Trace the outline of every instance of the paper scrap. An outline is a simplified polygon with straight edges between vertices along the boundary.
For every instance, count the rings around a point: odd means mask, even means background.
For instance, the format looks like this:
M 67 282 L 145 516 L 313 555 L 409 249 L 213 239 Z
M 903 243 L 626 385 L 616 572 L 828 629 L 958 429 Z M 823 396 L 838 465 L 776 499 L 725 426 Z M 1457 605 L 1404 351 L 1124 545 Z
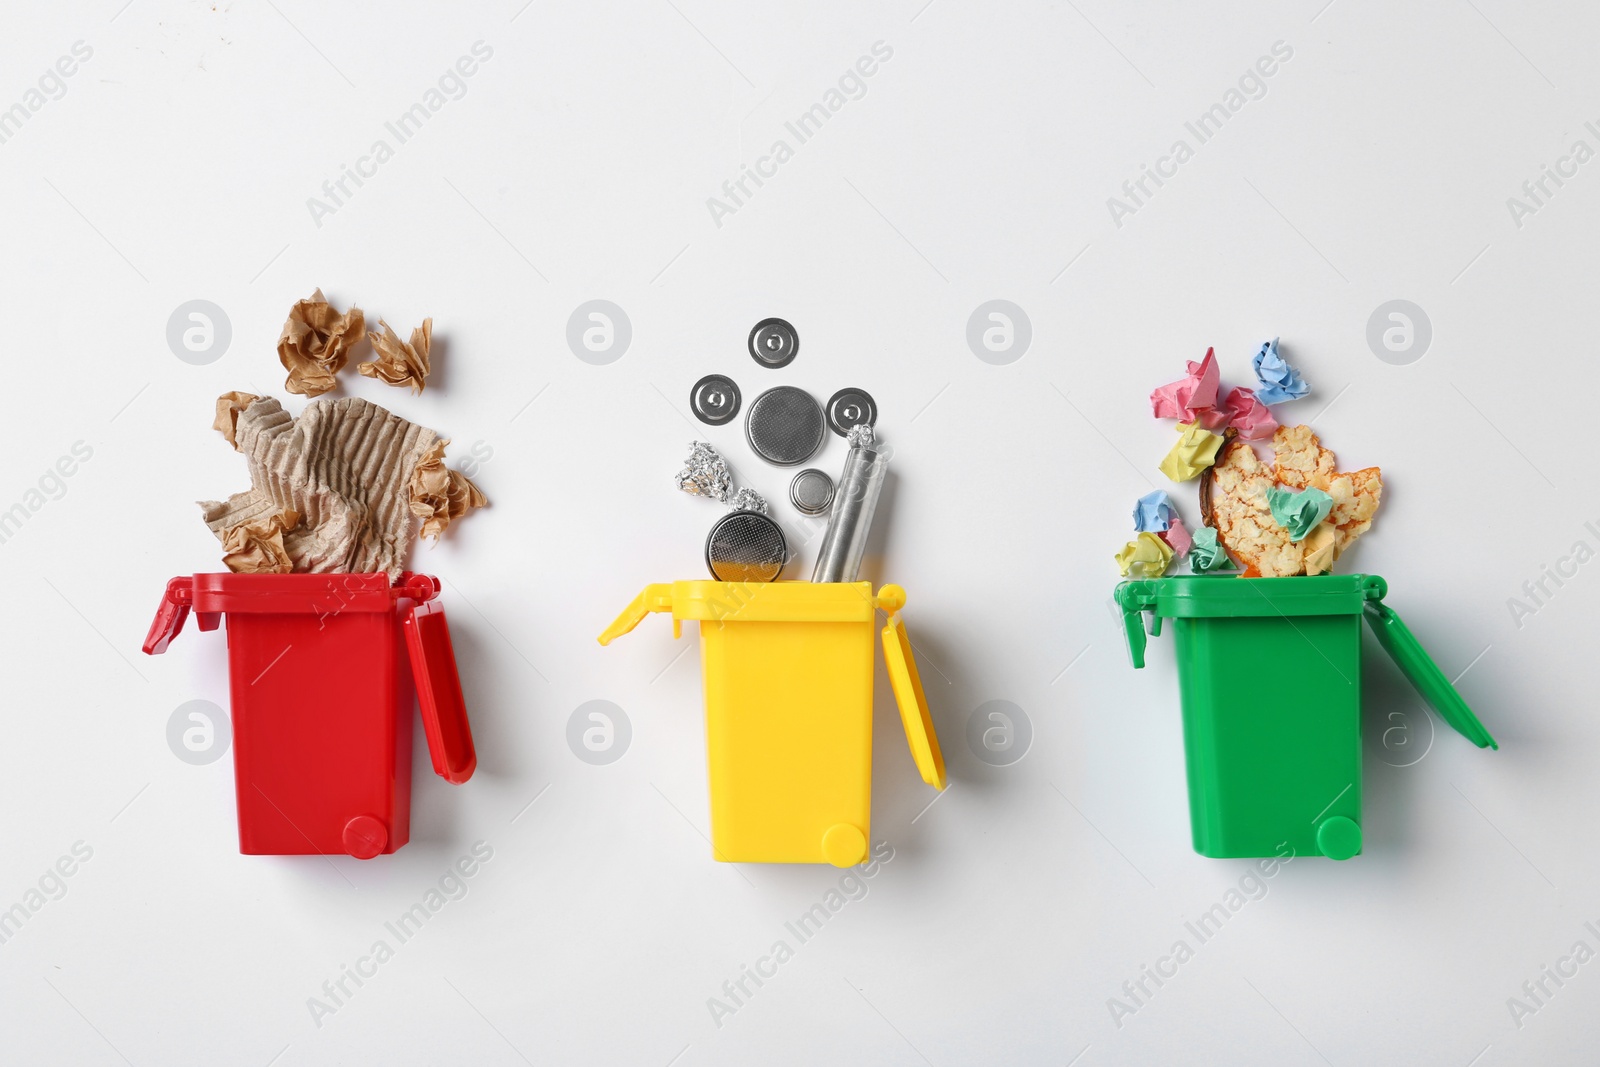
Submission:
M 288 372 L 285 388 L 291 393 L 315 397 L 332 390 L 336 384 L 335 374 L 345 365 L 351 348 L 362 338 L 365 324 L 364 315 L 358 307 L 341 314 L 330 305 L 319 287 L 312 296 L 293 304 L 278 341 L 279 359 Z
M 1196 530 L 1193 536 L 1193 544 L 1189 553 L 1189 560 L 1193 572 L 1199 574 L 1213 571 L 1234 569 L 1235 565 L 1219 541 L 1217 530 L 1209 525 Z
M 1263 344 L 1253 360 L 1254 371 L 1259 384 L 1256 394 L 1262 403 L 1271 405 L 1302 397 L 1309 393 L 1309 387 L 1294 368 L 1281 358 L 1278 352 L 1278 337 Z
M 1313 576 L 1328 572 L 1333 562 L 1338 556 L 1337 542 L 1338 530 L 1332 523 L 1324 522 L 1314 528 L 1304 540 L 1305 556 L 1305 571 L 1308 576 Z
M 1380 467 L 1372 467 L 1352 472 L 1337 471 L 1335 454 L 1321 446 L 1319 439 L 1306 425 L 1280 428 L 1273 436 L 1275 452 L 1274 464 L 1277 481 L 1294 488 L 1315 487 L 1328 493 L 1335 501 L 1330 519 L 1338 529 L 1337 553 L 1341 556 L 1354 541 L 1369 529 L 1380 502 L 1383 487 Z
M 432 519 L 443 509 L 445 520 L 434 524 L 437 529 L 483 499 L 477 488 L 445 471 L 442 492 L 438 492 L 440 471 L 430 466 L 442 458 L 442 439 L 433 431 L 407 421 L 364 399 L 349 397 L 311 402 L 296 420 L 273 398 L 260 396 L 238 411 L 235 423 L 236 447 L 246 458 L 253 488 L 222 501 L 201 501 L 204 519 L 220 540 L 235 527 L 265 521 L 290 509 L 303 520 L 283 534 L 283 545 L 296 573 L 387 572 L 392 578 L 403 569 L 412 540 L 414 489 L 420 488 Z M 429 464 L 418 488 L 413 477 L 425 462 Z
M 216 414 L 212 428 L 221 432 L 230 445 L 237 451 L 239 450 L 236 437 L 236 425 L 239 414 L 252 402 L 259 398 L 253 394 L 237 391 L 221 394 L 216 403 Z
M 1177 517 L 1175 509 L 1171 505 L 1168 495 L 1165 490 L 1156 490 L 1138 499 L 1133 510 L 1134 532 L 1160 532 L 1166 530 Z
M 1158 468 L 1172 480 L 1181 482 L 1191 480 L 1214 463 L 1217 453 L 1223 442 L 1222 436 L 1203 429 L 1197 422 L 1179 423 L 1180 437 Z
M 1135 540 L 1129 542 L 1115 555 L 1121 575 L 1126 578 L 1141 579 L 1158 578 L 1165 572 L 1173 557 L 1173 549 L 1154 533 L 1140 532 Z
M 1269 509 L 1274 520 L 1289 531 L 1291 542 L 1300 542 L 1330 514 L 1333 504 L 1332 497 L 1322 490 L 1310 487 L 1298 490 L 1274 486 L 1268 490 L 1267 497 Z
M 291 509 L 257 520 L 245 521 L 224 531 L 222 537 L 224 552 L 223 562 L 233 573 L 288 573 L 294 568 L 284 543 L 284 534 L 299 524 L 300 516 Z
M 1249 443 L 1235 438 L 1224 450 L 1212 473 L 1212 517 L 1222 543 L 1244 566 L 1246 577 L 1270 577 L 1296 575 L 1304 572 L 1303 546 L 1291 542 L 1288 530 L 1273 521 L 1266 494 L 1275 485 L 1270 469 L 1261 463 Z
M 1252 390 L 1240 386 L 1230 391 L 1226 398 L 1223 408 L 1227 416 L 1227 421 L 1239 437 L 1249 441 L 1268 440 L 1278 428 L 1278 424 L 1267 407 Z
M 1208 349 L 1202 361 L 1187 361 L 1187 374 L 1183 379 L 1158 387 L 1150 396 L 1154 416 L 1158 418 L 1175 418 L 1182 422 L 1209 422 L 1198 413 L 1215 408 L 1219 383 L 1219 374 L 1213 348 Z
M 419 536 L 437 541 L 452 522 L 467 512 L 487 505 L 487 498 L 463 472 L 445 467 L 444 454 L 449 439 L 437 437 L 415 464 L 409 483 L 409 511 L 423 520 Z
M 1160 535 L 1173 550 L 1175 557 L 1181 558 L 1187 555 L 1191 549 L 1193 542 L 1193 537 L 1187 530 L 1180 518 L 1174 514 L 1171 524 Z
M 380 319 L 381 333 L 371 332 L 366 334 L 377 358 L 357 365 L 357 371 L 365 377 L 376 378 L 394 386 L 410 386 L 414 395 L 422 393 L 430 370 L 430 360 L 432 321 L 430 317 L 411 333 L 409 343 L 401 341 L 386 321 Z
M 1306 573 L 1306 556 L 1317 546 L 1291 540 L 1291 531 L 1274 519 L 1268 497 L 1269 491 L 1280 486 L 1291 490 L 1318 489 L 1333 501 L 1325 520 L 1335 528 L 1334 560 L 1344 553 L 1355 539 L 1368 530 L 1381 499 L 1382 481 L 1378 467 L 1347 473 L 1337 471 L 1334 455 L 1323 447 L 1307 426 L 1280 427 L 1274 435 L 1275 459 L 1272 467 L 1263 466 L 1248 443 L 1238 439 L 1230 442 L 1213 470 L 1212 517 L 1224 546 L 1245 565 L 1247 576 L 1285 576 Z

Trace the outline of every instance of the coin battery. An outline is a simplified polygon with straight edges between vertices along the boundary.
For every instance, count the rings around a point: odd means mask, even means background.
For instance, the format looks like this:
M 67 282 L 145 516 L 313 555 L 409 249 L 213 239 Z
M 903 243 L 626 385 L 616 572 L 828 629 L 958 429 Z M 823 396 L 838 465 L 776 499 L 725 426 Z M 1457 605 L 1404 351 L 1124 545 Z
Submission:
M 705 556 L 708 568 L 714 579 L 731 582 L 770 582 L 777 579 L 787 558 L 786 539 L 778 523 L 766 515 L 753 511 L 732 511 L 722 517 L 712 528 L 706 541 Z
M 738 386 L 727 376 L 711 373 L 697 381 L 691 391 L 691 409 L 701 422 L 710 425 L 722 425 L 732 420 L 737 414 L 741 406 L 742 397 Z
M 835 490 L 833 480 L 824 472 L 814 468 L 809 468 L 798 473 L 791 483 L 789 492 L 791 503 L 800 511 L 808 515 L 818 515 L 828 510 L 833 500 Z
M 747 440 L 755 453 L 772 464 L 780 466 L 799 465 L 814 455 L 821 446 L 827 431 L 822 408 L 810 394 L 795 386 L 778 386 L 763 392 L 748 407 L 745 426 Z
M 845 436 L 854 425 L 875 426 L 878 409 L 871 395 L 859 388 L 846 388 L 838 391 L 830 398 L 825 408 L 828 425 L 836 435 Z
M 778 368 L 788 365 L 798 352 L 798 334 L 790 323 L 780 318 L 767 318 L 757 323 L 750 333 L 747 344 L 750 355 L 761 365 L 771 368 Z

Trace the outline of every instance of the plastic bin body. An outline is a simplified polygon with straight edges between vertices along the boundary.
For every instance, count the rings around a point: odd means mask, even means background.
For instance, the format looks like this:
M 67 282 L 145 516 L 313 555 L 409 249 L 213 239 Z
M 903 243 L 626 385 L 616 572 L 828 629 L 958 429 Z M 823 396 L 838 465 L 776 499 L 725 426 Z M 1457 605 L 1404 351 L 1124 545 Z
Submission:
M 874 597 L 869 583 L 733 583 L 699 581 L 650 586 L 601 638 L 603 644 L 629 630 L 650 611 L 671 611 L 676 631 L 684 619 L 698 620 L 702 652 L 713 856 L 728 862 L 827 862 L 846 867 L 865 859 L 870 832 L 875 618 L 879 606 L 893 615 L 904 602 L 904 592 L 890 585 Z M 918 765 L 928 783 L 943 789 L 944 769 L 903 628 L 893 616 L 883 632 L 892 682 Z
M 702 622 L 701 637 L 713 848 L 722 858 L 756 862 L 817 862 L 824 836 L 836 825 L 858 828 L 863 846 L 870 835 L 874 639 L 871 603 L 860 621 L 754 621 Z
M 1193 845 L 1198 853 L 1215 858 L 1264 857 L 1288 853 L 1347 859 L 1361 850 L 1361 620 L 1364 616 L 1381 645 L 1445 721 L 1482 748 L 1498 746 L 1391 608 L 1382 603 L 1388 587 L 1381 577 L 1364 575 L 1270 578 L 1200 575 L 1125 582 L 1116 591 L 1135 668 L 1144 667 L 1146 615 L 1150 634 L 1159 636 L 1166 619 L 1174 630 Z
M 308 613 L 229 613 L 226 617 L 234 759 L 240 850 L 244 854 L 344 853 L 343 828 L 357 815 L 369 815 L 386 827 L 383 852 L 391 853 L 409 841 L 413 684 L 403 645 L 399 611 L 343 611 L 327 615 Z
M 396 586 L 383 574 L 301 575 L 203 574 L 173 580 L 145 651 L 162 652 L 192 608 L 204 631 L 226 617 L 234 769 L 240 850 L 244 854 L 348 854 L 362 858 L 393 852 L 409 841 L 413 699 L 419 694 L 436 771 L 456 783 L 469 778 L 476 762 L 443 615 L 431 600 L 439 589 L 434 579 L 408 575 Z M 414 669 L 425 685 L 419 690 L 413 679 Z
M 1193 843 L 1199 854 L 1218 858 L 1271 856 L 1287 845 L 1297 855 L 1320 854 L 1316 828 L 1328 816 L 1342 816 L 1360 825 L 1361 731 L 1359 615 L 1271 616 L 1172 619 L 1178 668 Z M 1242 650 L 1248 650 L 1249 669 L 1241 670 Z

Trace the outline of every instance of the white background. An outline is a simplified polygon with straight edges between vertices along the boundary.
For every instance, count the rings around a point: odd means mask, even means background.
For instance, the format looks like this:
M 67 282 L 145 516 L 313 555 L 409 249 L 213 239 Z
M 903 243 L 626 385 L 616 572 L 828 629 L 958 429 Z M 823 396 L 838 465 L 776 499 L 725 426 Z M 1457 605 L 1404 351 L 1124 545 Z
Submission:
M 1600 923 L 1592 646 L 1600 564 L 1586 563 L 1532 614 L 1515 620 L 1507 602 L 1596 528 L 1593 319 L 1600 162 L 1590 162 L 1519 228 L 1505 202 L 1600 120 L 1596 14 L 1577 3 L 960 3 L 742 5 L 702 0 L 428 6 L 109 0 L 7 7 L 0 42 L 0 108 L 16 103 L 79 40 L 94 54 L 0 149 L 6 426 L 0 509 L 19 502 L 78 440 L 94 455 L 3 544 L 5 739 L 0 748 L 0 908 L 19 902 L 78 840 L 93 857 L 0 950 L 0 1060 L 21 1064 L 698 1064 L 1577 1063 L 1595 1059 L 1600 963 L 1587 964 L 1519 1027 L 1506 1002 Z M 231 760 L 191 767 L 168 750 L 167 720 L 187 700 L 227 701 L 224 634 L 187 631 L 157 660 L 137 651 L 168 577 L 219 568 L 219 550 L 191 502 L 244 489 L 244 463 L 208 426 L 221 391 L 286 395 L 273 345 L 289 304 L 318 286 L 405 332 L 434 316 L 439 368 L 422 398 L 346 373 L 342 386 L 448 435 L 453 459 L 492 449 L 476 478 L 493 502 L 413 560 L 441 578 L 480 755 L 478 776 L 460 788 L 433 777 L 418 736 L 413 842 L 376 861 L 236 855 Z M 1149 670 L 1131 671 L 1108 605 L 1132 500 L 1153 487 L 1173 429 L 1149 416 L 1146 394 L 1215 344 L 1226 382 L 1247 385 L 1254 347 L 1276 334 L 1314 392 L 1278 415 L 1311 422 L 1348 468 L 1380 463 L 1388 489 L 1375 529 L 1339 569 L 1371 572 L 1503 746 L 1480 752 L 1429 715 L 1367 638 L 1365 854 L 1353 861 L 1295 860 L 1119 1028 L 1107 1005 L 1249 869 L 1191 852 L 1171 639 L 1152 641 Z M 895 858 L 720 1028 L 706 1004 L 841 879 L 831 867 L 723 866 L 710 859 L 698 660 L 658 616 L 609 649 L 593 638 L 645 583 L 702 576 L 701 541 L 718 509 L 670 487 L 688 440 L 709 437 L 789 523 L 788 473 L 757 461 L 735 425 L 707 430 L 686 415 L 690 383 L 710 371 L 732 374 L 750 399 L 772 384 L 870 390 L 897 456 L 870 574 L 901 583 L 953 782 L 939 801 L 917 778 L 880 670 L 872 834 Z M 478 840 L 494 850 L 469 887 L 319 1027 L 307 1005 Z M 1106 204 L 1280 40 L 1293 58 L 1134 215 L 1115 226 Z M 894 54 L 825 127 L 719 227 L 705 204 L 881 40 Z M 494 50 L 466 87 L 320 226 L 306 205 L 479 40 Z M 633 724 L 630 750 L 608 767 L 582 763 L 565 743 L 568 716 L 594 698 L 616 702 Z M 610 366 L 580 362 L 564 340 L 568 315 L 593 298 L 625 308 L 634 340 Z M 996 297 L 1026 309 L 1034 340 L 1011 365 L 980 362 L 964 339 L 969 314 Z M 965 742 L 968 717 L 991 699 L 1020 706 L 1035 735 L 1020 763 L 991 768 Z M 1422 306 L 1435 336 L 1420 361 L 1390 366 L 1368 349 L 1366 320 L 1392 298 Z M 216 363 L 190 366 L 167 347 L 167 317 L 194 298 L 225 309 L 233 341 Z M 796 323 L 803 348 L 787 370 L 761 370 L 743 352 L 749 327 L 770 314 Z M 832 436 L 814 464 L 836 472 L 844 446 Z M 1194 526 L 1193 485 L 1173 494 Z

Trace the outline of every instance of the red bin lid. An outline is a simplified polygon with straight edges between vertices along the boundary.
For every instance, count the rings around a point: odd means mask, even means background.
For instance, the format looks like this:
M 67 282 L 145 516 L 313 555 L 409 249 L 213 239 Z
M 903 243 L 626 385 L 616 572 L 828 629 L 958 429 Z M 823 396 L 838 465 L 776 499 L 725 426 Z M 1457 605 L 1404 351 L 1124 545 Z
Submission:
M 462 784 L 471 777 L 476 767 L 476 756 L 448 627 L 442 606 L 437 600 L 415 605 L 405 614 L 403 623 L 421 716 L 435 773 L 454 784 Z

